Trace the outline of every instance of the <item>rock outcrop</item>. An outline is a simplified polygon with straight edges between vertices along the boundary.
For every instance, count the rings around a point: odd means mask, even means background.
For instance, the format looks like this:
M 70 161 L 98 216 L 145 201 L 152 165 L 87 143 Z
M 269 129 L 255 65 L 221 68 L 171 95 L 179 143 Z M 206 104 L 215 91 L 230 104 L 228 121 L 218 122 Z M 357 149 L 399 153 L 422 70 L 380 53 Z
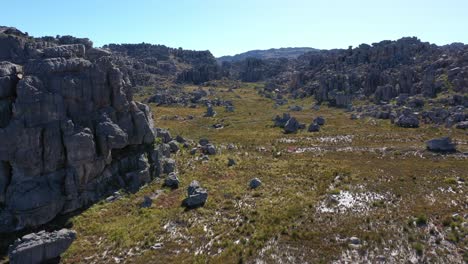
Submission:
M 9 248 L 9 260 L 11 264 L 16 264 L 29 263 L 33 264 L 46 263 L 58 263 L 61 254 L 67 250 L 68 248 L 76 238 L 76 231 L 65 229 L 61 229 L 60 231 L 48 232 L 43 231 L 26 235 L 21 238 L 16 240 Z
M 92 43 L 77 43 L 72 39 L 65 45 L 60 45 L 60 38 L 47 41 L 15 35 L 0 33 L 1 60 L 0 65 L 0 106 L 2 110 L 0 117 L 0 232 L 9 232 L 46 223 L 58 215 L 70 212 L 95 202 L 121 188 L 134 191 L 158 175 L 162 153 L 154 148 L 154 140 L 152 114 L 147 106 L 132 100 L 131 83 L 126 73 L 119 68 L 118 61 L 113 56 L 88 57 L 87 52 L 92 50 Z

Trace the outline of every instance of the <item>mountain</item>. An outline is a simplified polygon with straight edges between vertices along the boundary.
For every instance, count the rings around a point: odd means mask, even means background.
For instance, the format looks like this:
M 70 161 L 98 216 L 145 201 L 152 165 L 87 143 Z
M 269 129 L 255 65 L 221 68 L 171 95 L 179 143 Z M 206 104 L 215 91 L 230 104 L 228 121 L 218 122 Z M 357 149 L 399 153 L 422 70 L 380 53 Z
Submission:
M 253 50 L 231 56 L 224 56 L 217 58 L 218 63 L 227 62 L 234 62 L 238 61 L 243 60 L 250 57 L 255 58 L 261 59 L 280 58 L 296 58 L 308 52 L 317 51 L 320 50 L 312 48 L 306 47 L 289 47 L 285 48 L 274 49 L 274 48 L 266 50 Z

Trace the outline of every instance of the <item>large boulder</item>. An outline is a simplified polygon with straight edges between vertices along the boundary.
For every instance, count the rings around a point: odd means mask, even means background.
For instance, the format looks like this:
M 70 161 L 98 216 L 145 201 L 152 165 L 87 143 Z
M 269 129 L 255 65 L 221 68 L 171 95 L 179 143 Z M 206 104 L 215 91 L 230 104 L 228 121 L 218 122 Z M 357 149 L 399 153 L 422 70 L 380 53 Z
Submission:
M 29 263 L 34 264 L 56 262 L 60 259 L 60 255 L 67 250 L 72 243 L 76 238 L 76 232 L 72 230 L 64 229 L 52 232 L 47 232 L 43 231 L 26 235 L 14 242 L 14 244 L 10 245 L 8 255 L 11 264 L 16 264 Z
M 292 117 L 286 123 L 284 127 L 284 131 L 286 134 L 295 133 L 301 128 L 301 124 L 298 122 L 296 118 Z
M 187 193 L 188 197 L 184 200 L 183 205 L 188 208 L 191 209 L 203 206 L 206 202 L 208 197 L 208 194 L 206 190 L 202 188 L 201 187 L 198 181 L 192 181 L 188 188 L 187 189 Z
M 418 117 L 414 114 L 408 111 L 404 111 L 395 121 L 395 124 L 400 127 L 409 128 L 415 128 L 419 127 L 419 121 Z
M 426 142 L 427 148 L 429 150 L 435 152 L 455 152 L 456 150 L 456 144 L 452 143 L 451 139 L 448 137 L 441 137 L 443 138 L 438 138 L 432 139 Z

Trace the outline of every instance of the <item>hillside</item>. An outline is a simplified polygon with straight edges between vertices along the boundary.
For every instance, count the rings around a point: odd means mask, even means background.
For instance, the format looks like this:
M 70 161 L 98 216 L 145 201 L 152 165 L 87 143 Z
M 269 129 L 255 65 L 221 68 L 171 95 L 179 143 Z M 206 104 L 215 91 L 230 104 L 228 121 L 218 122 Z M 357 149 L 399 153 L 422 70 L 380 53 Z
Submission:
M 274 48 L 266 50 L 253 50 L 238 54 L 230 56 L 224 56 L 217 58 L 218 63 L 227 62 L 235 62 L 243 60 L 249 58 L 266 59 L 283 58 L 292 59 L 296 58 L 305 53 L 309 52 L 318 51 L 317 49 L 305 47 L 290 47 L 286 48 L 280 48 L 276 49 Z

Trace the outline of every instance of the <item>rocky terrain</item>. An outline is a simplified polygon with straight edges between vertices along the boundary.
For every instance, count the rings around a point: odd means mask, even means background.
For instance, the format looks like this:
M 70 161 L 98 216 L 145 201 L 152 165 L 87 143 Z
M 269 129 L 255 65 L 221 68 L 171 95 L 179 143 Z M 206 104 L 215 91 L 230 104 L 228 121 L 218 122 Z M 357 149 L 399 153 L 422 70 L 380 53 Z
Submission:
M 297 47 L 293 48 L 289 47 L 290 48 L 283 48 L 263 50 L 253 50 L 231 56 L 224 56 L 217 58 L 218 63 L 229 62 L 234 62 L 243 60 L 249 58 L 265 59 L 280 58 L 294 59 L 306 53 L 311 52 L 318 51 L 317 49 L 305 47 Z
M 468 114 L 468 49 L 463 43 L 438 47 L 411 37 L 341 50 L 315 50 L 293 58 L 249 58 L 218 64 L 209 51 L 190 51 L 149 44 L 110 44 L 97 49 L 89 39 L 64 36 L 34 38 L 14 28 L 0 27 L 0 239 L 1 260 L 15 263 L 53 261 L 67 263 L 455 263 L 468 262 L 467 228 Z

